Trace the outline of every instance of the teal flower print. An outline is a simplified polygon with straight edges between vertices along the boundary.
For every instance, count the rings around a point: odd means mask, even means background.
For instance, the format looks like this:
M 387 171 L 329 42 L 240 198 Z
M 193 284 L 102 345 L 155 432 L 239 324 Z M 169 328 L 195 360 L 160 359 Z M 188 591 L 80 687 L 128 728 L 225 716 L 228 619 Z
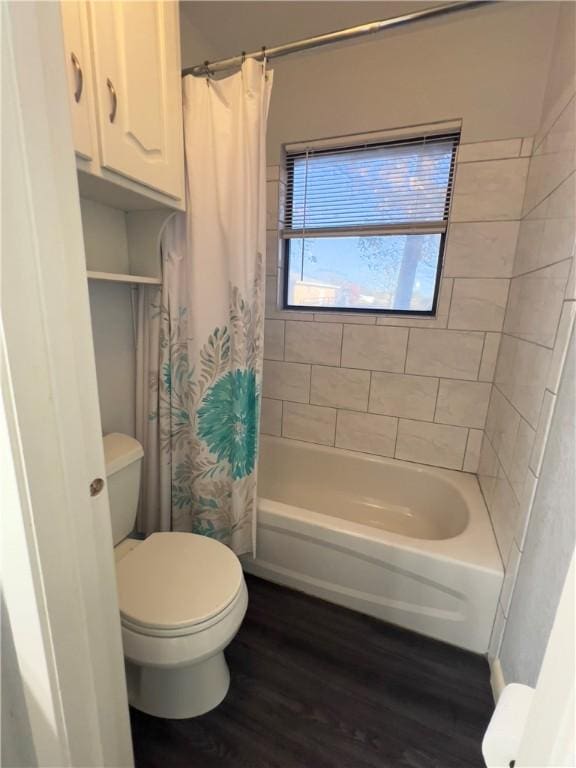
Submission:
M 218 527 L 213 521 L 196 516 L 192 522 L 192 532 L 199 535 L 202 535 L 222 541 L 225 543 L 231 534 L 231 530 L 229 526 Z
M 219 460 L 227 460 L 231 466 L 233 479 L 239 479 L 251 473 L 254 469 L 256 453 L 258 398 L 255 373 L 252 369 L 244 370 L 237 369 L 224 375 L 207 392 L 198 411 L 198 436 L 205 441 L 211 452 L 217 456 Z
M 164 387 L 168 395 L 170 395 L 172 391 L 172 384 L 171 367 L 170 362 L 166 362 L 162 367 L 162 379 Z

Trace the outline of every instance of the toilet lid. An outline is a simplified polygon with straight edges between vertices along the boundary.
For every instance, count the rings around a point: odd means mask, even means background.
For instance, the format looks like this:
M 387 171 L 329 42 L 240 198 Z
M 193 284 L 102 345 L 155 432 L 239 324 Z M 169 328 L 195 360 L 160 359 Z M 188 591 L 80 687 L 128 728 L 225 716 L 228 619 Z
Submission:
M 213 539 L 190 533 L 154 533 L 117 563 L 117 574 L 120 614 L 132 623 L 166 630 L 181 628 L 209 620 L 224 610 L 234 599 L 240 590 L 243 580 L 241 565 L 235 554 L 223 544 Z

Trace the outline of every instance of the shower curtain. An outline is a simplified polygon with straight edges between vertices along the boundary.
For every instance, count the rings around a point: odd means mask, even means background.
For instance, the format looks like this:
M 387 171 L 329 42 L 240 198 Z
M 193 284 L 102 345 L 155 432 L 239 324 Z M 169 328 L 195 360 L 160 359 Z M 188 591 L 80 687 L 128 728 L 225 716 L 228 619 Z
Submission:
M 141 290 L 139 299 L 137 357 L 137 437 L 143 444 L 145 454 L 139 523 L 141 531 L 169 530 L 190 531 L 219 539 L 239 554 L 253 551 L 256 509 L 256 477 L 263 347 L 265 244 L 265 133 L 272 78 L 265 65 L 248 59 L 237 74 L 218 80 L 189 76 L 184 79 L 184 106 L 187 212 L 173 216 L 162 235 L 163 288 Z

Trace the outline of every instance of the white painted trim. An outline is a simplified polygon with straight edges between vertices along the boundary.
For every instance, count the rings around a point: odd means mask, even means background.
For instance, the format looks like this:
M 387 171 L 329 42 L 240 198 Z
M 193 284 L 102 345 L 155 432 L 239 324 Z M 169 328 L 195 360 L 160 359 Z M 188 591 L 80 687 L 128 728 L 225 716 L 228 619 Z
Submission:
M 500 696 L 506 684 L 499 657 L 493 659 L 489 659 L 490 671 L 490 682 L 495 703 L 497 703 Z
M 114 273 L 95 271 L 88 271 L 87 274 L 88 279 L 101 281 L 116 282 L 134 284 L 140 284 L 161 285 L 162 279 L 160 278 L 118 273 Z
M 10 671 L 26 695 L 20 716 L 29 728 L 39 766 L 128 767 L 133 765 L 108 501 L 106 492 L 91 500 L 88 492 L 90 479 L 105 475 L 78 192 L 66 84 L 59 3 L 2 3 L 3 182 L 10 193 L 3 195 L 2 270 L 2 391 L 4 419 L 0 423 L 1 437 L 10 458 L 1 465 L 11 476 L 2 496 L 10 494 L 3 511 L 10 538 L 3 542 L 3 584 L 6 609 L 17 659 Z
M 41 574 L 31 549 L 30 512 L 23 458 L 18 449 L 18 424 L 13 394 L 8 375 L 8 364 L 3 330 L 0 325 L 0 368 L 2 391 L 0 402 L 0 481 L 2 509 L 1 567 L 2 571 L 2 704 L 10 713 L 3 713 L 3 722 L 12 722 L 12 728 L 3 731 L 2 756 L 11 765 L 36 765 L 41 754 L 45 766 L 69 765 L 70 757 L 66 742 L 64 717 L 54 674 L 54 661 L 44 616 L 46 607 L 41 590 Z M 27 676 L 33 676 L 33 685 L 27 682 Z

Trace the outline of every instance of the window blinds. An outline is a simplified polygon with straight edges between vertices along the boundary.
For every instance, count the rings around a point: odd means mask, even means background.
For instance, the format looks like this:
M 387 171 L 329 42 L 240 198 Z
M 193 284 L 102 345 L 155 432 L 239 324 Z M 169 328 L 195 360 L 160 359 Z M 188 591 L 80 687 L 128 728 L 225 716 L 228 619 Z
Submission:
M 285 237 L 334 236 L 360 232 L 369 233 L 445 232 L 454 178 L 455 156 L 460 134 L 455 132 L 400 140 L 326 149 L 307 149 L 288 153 L 286 158 L 287 182 Z

